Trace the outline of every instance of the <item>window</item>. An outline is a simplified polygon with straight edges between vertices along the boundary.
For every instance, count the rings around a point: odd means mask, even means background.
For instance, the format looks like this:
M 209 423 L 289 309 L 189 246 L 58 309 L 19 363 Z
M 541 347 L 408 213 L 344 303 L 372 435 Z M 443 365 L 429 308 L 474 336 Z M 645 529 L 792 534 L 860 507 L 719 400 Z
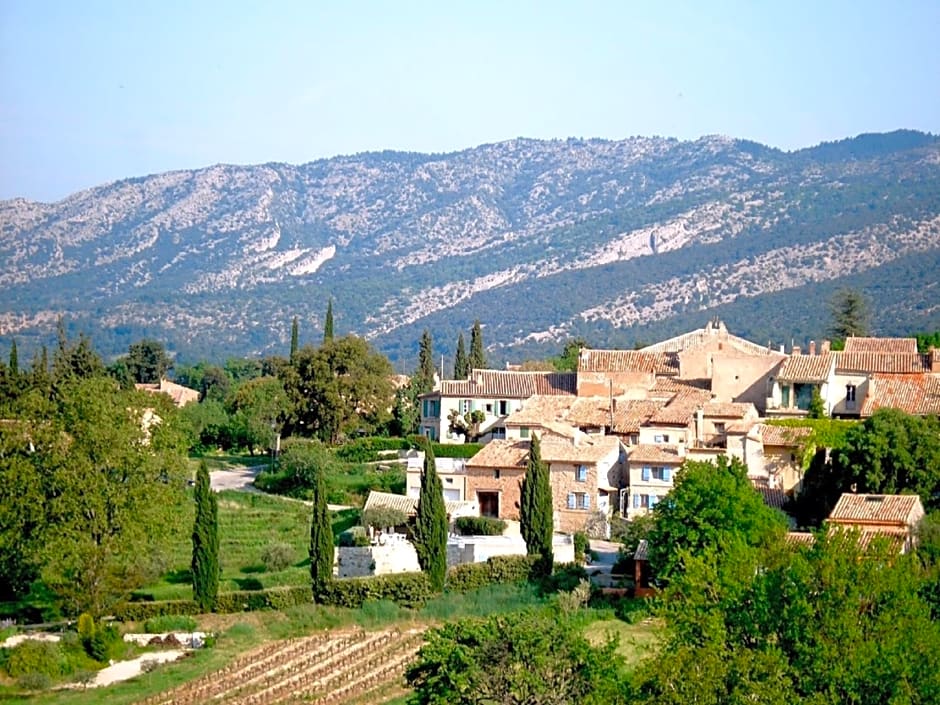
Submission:
M 506 429 L 503 427 L 495 427 L 491 429 L 491 434 L 493 439 L 506 439 Z
M 578 465 L 575 471 L 575 477 L 576 481 L 581 482 L 587 482 L 587 467 L 584 465 Z
M 520 432 L 520 438 L 525 439 L 530 437 L 530 429 L 527 427 L 520 427 L 519 434 Z
M 498 404 L 499 415 L 504 416 L 509 414 L 509 402 L 506 400 L 500 400 Z
M 650 495 L 642 494 L 633 494 L 633 508 L 650 508 Z
M 471 412 L 471 400 L 465 399 L 460 401 L 460 413 L 465 414 Z
M 629 441 L 630 445 L 638 445 L 639 443 L 639 433 L 629 434 Z
M 846 384 L 846 406 L 849 408 L 854 408 L 856 399 L 856 386 L 852 384 Z
M 449 484 L 453 484 L 453 478 L 445 478 L 445 482 Z
M 655 480 L 666 481 L 670 481 L 670 469 L 666 467 L 652 467 L 652 478 Z
M 659 443 L 669 443 L 670 437 L 668 434 L 659 434 L 654 436 L 654 442 Z
M 492 403 L 489 403 L 485 404 L 485 411 L 488 415 L 493 413 L 493 405 Z
M 493 478 L 496 479 L 500 479 L 500 471 L 499 469 L 495 469 L 493 472 Z
M 726 428 L 725 423 L 714 423 L 715 431 L 718 434 L 725 434 L 726 430 Z
M 590 509 L 590 495 L 586 493 L 577 493 L 577 508 L 586 510 Z
M 649 481 L 651 474 L 651 467 L 643 467 L 641 471 L 641 477 L 643 481 Z

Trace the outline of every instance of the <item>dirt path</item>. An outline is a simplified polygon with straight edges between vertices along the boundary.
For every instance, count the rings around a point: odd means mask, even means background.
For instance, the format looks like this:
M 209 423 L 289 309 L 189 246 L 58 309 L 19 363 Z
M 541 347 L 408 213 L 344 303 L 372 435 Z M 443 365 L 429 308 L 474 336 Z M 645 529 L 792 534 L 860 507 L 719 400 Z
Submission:
M 230 469 L 210 471 L 210 485 L 213 491 L 218 492 L 225 490 L 262 493 L 253 483 L 255 478 L 263 468 L 262 466 L 235 466 Z M 312 502 L 278 495 L 268 495 L 290 501 L 299 502 L 308 506 L 312 506 Z M 329 504 L 327 508 L 331 511 L 339 511 L 352 508 L 350 505 Z

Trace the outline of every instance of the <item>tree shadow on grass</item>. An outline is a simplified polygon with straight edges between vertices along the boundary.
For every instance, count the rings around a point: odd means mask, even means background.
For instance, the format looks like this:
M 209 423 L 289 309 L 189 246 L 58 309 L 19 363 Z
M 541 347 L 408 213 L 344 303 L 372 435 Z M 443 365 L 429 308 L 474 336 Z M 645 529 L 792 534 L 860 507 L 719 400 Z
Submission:
M 240 590 L 251 591 L 263 590 L 264 588 L 262 583 L 257 579 L 253 577 L 247 578 L 236 578 L 233 580 L 238 586 Z
M 192 573 L 190 569 L 186 568 L 187 569 L 182 569 L 170 571 L 164 575 L 164 580 L 169 584 L 192 584 Z

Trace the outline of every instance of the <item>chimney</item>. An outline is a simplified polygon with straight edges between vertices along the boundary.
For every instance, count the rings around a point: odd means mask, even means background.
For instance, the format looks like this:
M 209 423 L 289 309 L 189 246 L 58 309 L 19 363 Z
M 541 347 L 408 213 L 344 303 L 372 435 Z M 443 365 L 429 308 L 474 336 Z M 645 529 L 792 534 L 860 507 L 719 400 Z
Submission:
M 928 354 L 929 365 L 931 373 L 940 374 L 940 351 L 935 347 L 931 347 Z
M 792 355 L 797 356 L 801 355 L 801 347 L 795 344 L 792 348 Z
M 821 347 L 820 354 L 828 354 L 831 348 L 831 344 L 828 339 L 824 339 L 821 343 Z
M 809 341 L 809 352 L 808 354 L 812 356 L 816 355 L 816 344 L 814 340 Z

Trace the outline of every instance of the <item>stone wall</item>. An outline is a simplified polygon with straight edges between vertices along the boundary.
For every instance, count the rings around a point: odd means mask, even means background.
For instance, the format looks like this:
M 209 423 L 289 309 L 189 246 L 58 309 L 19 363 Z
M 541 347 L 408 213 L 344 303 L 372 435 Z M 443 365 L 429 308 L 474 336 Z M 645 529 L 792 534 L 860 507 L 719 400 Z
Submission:
M 391 574 L 406 572 L 414 572 L 420 570 L 416 552 L 411 542 L 403 539 L 391 541 L 385 545 L 379 545 L 364 547 L 338 547 L 337 552 L 337 577 L 341 578 Z

